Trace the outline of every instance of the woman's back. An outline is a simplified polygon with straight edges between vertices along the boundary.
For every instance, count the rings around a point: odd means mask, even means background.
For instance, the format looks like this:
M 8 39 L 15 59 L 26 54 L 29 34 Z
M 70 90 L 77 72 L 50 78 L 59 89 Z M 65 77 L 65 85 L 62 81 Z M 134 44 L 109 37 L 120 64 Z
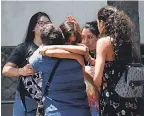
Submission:
M 65 59 L 63 60 L 62 60 L 55 73 L 51 83 L 50 86 L 49 95 L 46 97 L 50 97 L 49 98 L 63 102 L 64 102 L 65 106 L 67 101 L 67 105 L 71 105 L 69 104 L 81 106 L 88 107 L 86 94 L 85 89 L 85 85 L 84 81 L 82 68 L 79 63 L 75 60 L 71 60 Z M 53 58 L 43 57 L 42 60 L 43 58 L 40 69 L 42 71 L 43 75 L 43 86 L 44 88 L 46 84 L 50 74 L 57 60 L 58 59 Z
M 90 116 L 90 111 L 88 103 L 87 96 L 85 90 L 86 89 L 85 86 L 83 75 L 83 71 L 81 65 L 75 60 L 63 59 L 56 70 L 50 85 L 48 95 L 45 95 L 44 105 L 45 107 L 45 114 L 54 113 L 54 110 L 56 114 L 54 115 L 59 116 L 57 113 L 61 113 L 61 116 L 73 116 L 78 114 L 80 116 Z M 39 48 L 32 56 L 30 59 L 30 63 L 32 63 L 33 68 L 37 71 L 41 71 L 42 73 L 42 84 L 43 92 L 46 85 L 51 72 L 58 59 L 54 58 L 46 57 L 48 56 L 43 56 L 40 54 L 39 53 Z M 72 114 L 69 113 L 72 112 Z

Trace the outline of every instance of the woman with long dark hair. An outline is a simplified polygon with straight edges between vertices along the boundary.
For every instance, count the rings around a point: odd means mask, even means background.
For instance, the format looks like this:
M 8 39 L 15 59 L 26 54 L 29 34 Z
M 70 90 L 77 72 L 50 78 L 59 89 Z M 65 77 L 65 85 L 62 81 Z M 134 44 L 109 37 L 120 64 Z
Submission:
M 115 87 L 121 76 L 121 75 L 124 71 L 127 64 L 132 62 L 133 58 L 132 51 L 132 45 L 134 48 L 134 35 L 133 37 L 134 31 L 133 33 L 134 26 L 130 18 L 122 11 L 121 11 L 114 7 L 110 6 L 108 6 L 101 8 L 98 12 L 97 16 L 98 28 L 100 33 L 100 37 L 97 42 L 96 47 L 96 58 L 94 82 L 96 86 L 100 89 L 100 115 L 103 116 L 124 116 L 122 115 L 129 116 L 140 116 L 140 110 L 139 101 L 138 99 L 130 98 L 123 98 L 118 95 L 115 91 Z
M 38 12 L 32 16 L 29 22 L 29 23 L 26 35 L 24 42 L 18 45 L 14 50 L 6 63 L 3 68 L 3 75 L 7 76 L 8 77 L 16 77 L 33 75 L 34 73 L 30 65 L 28 63 L 27 65 L 27 60 L 33 53 L 41 44 L 40 35 L 40 31 L 42 27 L 46 24 L 51 23 L 51 21 L 49 17 L 46 13 L 42 12 Z M 21 78 L 19 78 L 19 85 L 16 92 L 15 101 L 13 111 L 13 116 L 26 116 L 24 115 L 31 116 L 35 116 L 35 113 L 37 105 L 36 101 L 28 96 L 23 90 L 21 87 Z M 24 97 L 25 103 L 25 104 L 23 103 L 22 96 Z

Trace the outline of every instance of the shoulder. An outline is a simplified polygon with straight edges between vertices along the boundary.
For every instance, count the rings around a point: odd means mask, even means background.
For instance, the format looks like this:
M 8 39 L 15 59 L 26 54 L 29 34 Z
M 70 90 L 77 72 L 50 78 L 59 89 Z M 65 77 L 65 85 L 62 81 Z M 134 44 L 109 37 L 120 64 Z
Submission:
M 32 45 L 34 43 L 30 42 L 24 42 L 19 44 L 18 43 L 17 47 L 28 47 Z
M 109 49 L 111 48 L 112 44 L 112 38 L 111 38 L 108 36 L 106 37 L 99 38 L 96 44 L 96 54 L 102 54 L 106 55 Z
M 100 48 L 103 49 L 101 48 L 105 49 L 113 45 L 112 44 L 113 39 L 108 36 L 106 37 L 99 38 L 96 44 L 97 46 L 97 48 Z
M 111 45 L 111 41 L 114 40 L 108 36 L 107 37 L 103 37 L 98 39 L 97 44 L 101 44 L 105 46 L 110 46 Z
M 25 45 L 25 43 L 21 43 L 17 45 L 16 48 L 18 49 L 19 48 L 23 48 Z
M 28 48 L 28 47 L 30 43 L 26 42 L 24 42 L 19 44 L 18 44 L 15 49 L 23 50 L 27 48 Z
M 39 70 L 39 66 L 41 66 L 42 60 L 42 56 L 39 52 L 39 48 L 30 56 L 29 61 L 29 62 L 34 70 L 37 71 Z

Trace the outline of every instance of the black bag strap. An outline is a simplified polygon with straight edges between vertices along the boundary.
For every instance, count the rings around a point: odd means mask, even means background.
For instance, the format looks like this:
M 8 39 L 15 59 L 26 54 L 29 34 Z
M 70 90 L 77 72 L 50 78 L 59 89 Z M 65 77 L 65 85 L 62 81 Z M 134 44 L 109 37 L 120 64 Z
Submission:
M 20 77 L 19 85 L 19 89 L 20 97 L 25 109 L 25 112 L 27 112 L 27 110 L 25 100 L 25 89 L 24 85 L 22 81 L 22 77 Z
M 133 42 L 132 47 L 132 61 L 133 59 L 132 63 L 139 63 L 144 64 L 142 63 L 141 54 L 140 43 L 136 42 Z
M 61 61 L 61 59 L 58 59 L 58 60 L 55 65 L 51 73 L 46 85 L 43 96 L 42 97 L 46 94 L 48 94 L 48 89 L 49 91 L 50 84 L 52 80 L 56 70 L 58 67 Z
M 44 111 L 43 100 L 42 102 L 44 95 L 48 94 L 46 95 L 48 95 L 49 88 L 54 75 L 56 70 L 59 65 L 61 61 L 60 58 L 56 63 L 48 79 L 44 92 L 39 102 L 38 101 L 37 113 L 36 111 L 36 116 L 44 116 Z

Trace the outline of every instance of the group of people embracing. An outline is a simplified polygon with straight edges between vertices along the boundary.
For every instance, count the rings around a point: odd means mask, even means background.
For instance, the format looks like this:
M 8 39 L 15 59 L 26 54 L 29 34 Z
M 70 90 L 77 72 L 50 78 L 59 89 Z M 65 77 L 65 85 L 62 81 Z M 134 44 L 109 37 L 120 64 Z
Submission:
M 140 103 L 143 101 L 135 98 L 122 98 L 114 91 L 116 83 L 120 80 L 119 72 L 124 72 L 124 67 L 129 63 L 133 61 L 132 47 L 134 46 L 134 41 L 132 37 L 131 38 L 133 25 L 131 20 L 123 11 L 111 6 L 105 6 L 98 11 L 94 21 L 88 22 L 87 21 L 82 30 L 74 17 L 69 16 L 60 26 L 53 24 L 49 16 L 43 12 L 38 12 L 31 17 L 24 42 L 18 45 L 14 50 L 3 68 L 2 74 L 9 77 L 19 77 L 19 84 L 16 92 L 15 101 L 13 108 L 13 116 L 84 116 L 141 116 Z M 42 93 L 40 101 L 35 99 L 27 93 L 34 93 L 34 90 L 26 91 L 28 89 L 25 89 L 27 84 L 23 84 L 23 80 L 30 78 L 39 73 L 40 75 L 40 82 L 41 86 L 39 86 L 37 82 L 34 82 L 40 89 Z M 37 114 L 37 110 L 41 100 L 43 108 L 43 114 Z M 34 94 L 39 94 L 38 92 Z

